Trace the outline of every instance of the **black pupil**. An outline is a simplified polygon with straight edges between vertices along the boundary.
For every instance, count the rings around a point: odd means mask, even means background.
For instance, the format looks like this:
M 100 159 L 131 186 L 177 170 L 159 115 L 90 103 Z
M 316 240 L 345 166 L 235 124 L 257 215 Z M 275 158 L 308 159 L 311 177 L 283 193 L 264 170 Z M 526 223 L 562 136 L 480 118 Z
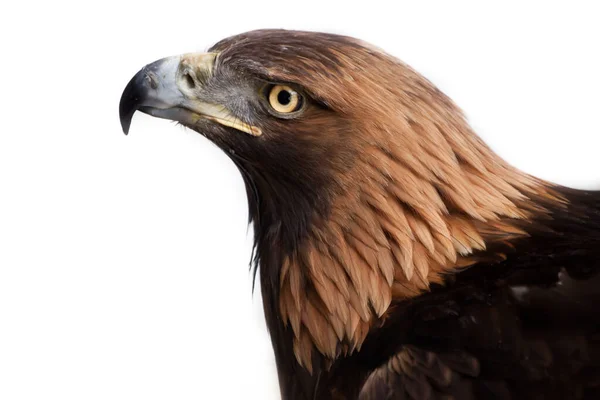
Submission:
M 278 102 L 282 105 L 288 105 L 291 101 L 292 94 L 288 91 L 286 90 L 282 90 L 278 93 L 277 98 Z

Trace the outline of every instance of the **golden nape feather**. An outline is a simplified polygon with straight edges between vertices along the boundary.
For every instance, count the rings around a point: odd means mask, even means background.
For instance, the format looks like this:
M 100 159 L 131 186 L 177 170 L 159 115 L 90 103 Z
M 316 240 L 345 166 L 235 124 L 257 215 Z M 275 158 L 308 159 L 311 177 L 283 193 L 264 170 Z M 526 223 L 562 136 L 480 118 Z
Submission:
M 143 68 L 129 83 L 121 99 L 120 116 L 126 134 L 135 110 L 177 121 L 214 142 L 234 161 L 244 178 L 255 235 L 255 263 L 260 275 L 265 314 L 275 351 L 282 397 L 288 399 L 570 398 L 598 398 L 600 377 L 599 317 L 592 306 L 600 297 L 600 282 L 597 277 L 600 252 L 600 194 L 564 188 L 527 175 L 501 160 L 472 130 L 459 108 L 430 82 L 396 58 L 356 39 L 330 34 L 265 29 L 234 36 L 215 44 L 206 55 L 190 54 L 160 60 Z

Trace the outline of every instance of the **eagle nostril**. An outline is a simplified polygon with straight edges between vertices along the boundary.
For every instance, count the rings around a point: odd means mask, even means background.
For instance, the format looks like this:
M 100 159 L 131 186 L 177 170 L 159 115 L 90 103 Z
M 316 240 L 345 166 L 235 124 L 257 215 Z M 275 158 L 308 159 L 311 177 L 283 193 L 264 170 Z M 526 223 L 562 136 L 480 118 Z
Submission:
M 183 77 L 188 89 L 194 89 L 195 87 L 195 82 L 193 78 L 188 71 L 185 73 L 184 73 Z

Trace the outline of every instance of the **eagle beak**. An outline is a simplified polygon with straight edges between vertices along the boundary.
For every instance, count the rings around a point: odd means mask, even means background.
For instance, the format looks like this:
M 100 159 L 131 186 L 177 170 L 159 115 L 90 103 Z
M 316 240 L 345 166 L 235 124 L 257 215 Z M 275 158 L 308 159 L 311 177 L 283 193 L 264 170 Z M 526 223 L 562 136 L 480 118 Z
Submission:
M 165 58 L 150 64 L 141 69 L 128 83 L 121 97 L 119 108 L 120 121 L 124 133 L 128 134 L 134 112 L 139 111 L 160 118 L 168 119 L 180 122 L 188 126 L 194 126 L 201 119 L 211 120 L 225 126 L 231 127 L 254 136 L 261 136 L 260 128 L 246 124 L 233 115 L 227 108 L 221 105 L 199 100 L 198 95 L 202 93 L 205 83 L 211 78 L 217 53 L 191 53 L 183 55 Z

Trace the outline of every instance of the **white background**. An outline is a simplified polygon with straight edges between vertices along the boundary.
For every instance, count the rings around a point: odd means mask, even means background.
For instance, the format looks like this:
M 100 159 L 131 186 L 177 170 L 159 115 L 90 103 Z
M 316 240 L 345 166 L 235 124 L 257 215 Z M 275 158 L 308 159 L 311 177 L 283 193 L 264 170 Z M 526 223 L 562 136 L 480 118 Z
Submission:
M 521 169 L 557 183 L 582 188 L 600 188 L 600 99 L 600 12 L 592 3 L 570 2 L 567 9 L 544 2 L 502 2 L 495 6 L 473 2 L 365 3 L 361 4 L 299 1 L 245 2 L 162 1 L 158 2 L 27 2 L 2 6 L 0 20 L 0 399 L 276 399 L 278 392 L 270 347 L 258 296 L 252 297 L 248 264 L 250 253 L 245 192 L 241 178 L 229 159 L 206 140 L 169 122 L 137 114 L 128 137 L 121 134 L 117 110 L 121 91 L 134 73 L 147 63 L 169 55 L 206 49 L 222 37 L 256 28 L 273 27 L 341 32 L 367 40 L 409 63 L 448 93 L 466 112 L 479 134 L 500 154 Z

